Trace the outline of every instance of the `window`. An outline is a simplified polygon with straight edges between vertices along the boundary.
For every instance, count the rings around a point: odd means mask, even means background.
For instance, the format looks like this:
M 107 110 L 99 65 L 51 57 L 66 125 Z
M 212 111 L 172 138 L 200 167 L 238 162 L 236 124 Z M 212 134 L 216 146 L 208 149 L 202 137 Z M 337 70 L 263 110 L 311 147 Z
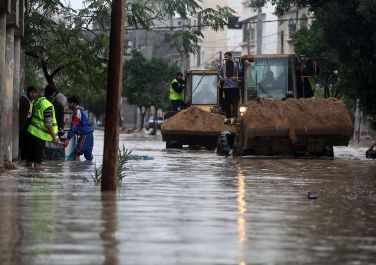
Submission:
M 272 97 L 278 99 L 285 97 L 287 91 L 288 85 L 288 58 L 256 58 L 246 70 L 246 78 L 247 100 L 250 100 L 256 96 L 262 98 L 268 97 Z
M 296 19 L 292 19 L 292 17 L 289 21 L 288 27 L 289 29 L 289 33 L 290 39 L 294 33 L 295 33 L 297 29 L 296 24 Z
M 300 24 L 300 28 L 307 28 L 308 20 L 306 15 L 304 13 L 301 17 Z
M 192 104 L 209 104 L 214 105 L 218 103 L 217 86 L 217 76 L 215 75 L 192 75 Z

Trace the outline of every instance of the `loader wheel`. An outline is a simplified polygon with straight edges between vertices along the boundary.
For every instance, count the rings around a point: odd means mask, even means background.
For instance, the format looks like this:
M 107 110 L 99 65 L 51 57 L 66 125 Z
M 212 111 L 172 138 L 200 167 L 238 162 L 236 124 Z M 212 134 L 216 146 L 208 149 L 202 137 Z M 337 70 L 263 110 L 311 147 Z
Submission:
M 231 143 L 233 139 L 233 135 L 229 132 L 227 131 L 225 132 L 220 132 L 217 139 L 217 151 L 216 151 L 219 156 L 228 156 L 230 155 L 231 147 Z
M 175 149 L 180 149 L 182 148 L 182 144 L 177 141 L 167 140 L 166 143 L 166 149 L 177 148 Z
M 333 146 L 324 146 L 322 153 L 322 156 L 333 157 L 334 157 L 334 153 Z

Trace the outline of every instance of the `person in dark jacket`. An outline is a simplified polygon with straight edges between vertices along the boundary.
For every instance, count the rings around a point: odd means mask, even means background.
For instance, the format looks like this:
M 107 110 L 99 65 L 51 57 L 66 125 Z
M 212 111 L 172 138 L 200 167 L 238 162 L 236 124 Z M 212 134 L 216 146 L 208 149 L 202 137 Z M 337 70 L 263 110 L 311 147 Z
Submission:
M 46 85 L 44 92 L 44 96 L 37 99 L 33 105 L 33 109 L 32 116 L 30 123 L 27 130 L 28 134 L 27 139 L 29 145 L 28 149 L 27 160 L 27 165 L 29 166 L 40 167 L 44 154 L 46 142 L 52 142 L 57 145 L 59 141 L 58 135 L 58 129 L 56 119 L 55 110 L 52 103 L 56 94 L 55 86 L 50 85 Z
M 239 68 L 238 64 L 233 61 L 232 54 L 231 52 L 224 52 L 224 63 L 220 69 L 220 74 L 223 78 L 220 84 L 220 89 L 223 89 L 224 95 L 224 109 L 226 116 L 225 120 L 225 124 L 231 123 L 232 124 L 236 122 L 238 112 L 238 108 L 240 97 L 239 87 L 237 79 Z
M 69 140 L 76 135 L 78 136 L 78 140 L 77 144 L 75 148 L 75 159 L 78 160 L 80 155 L 84 155 L 86 160 L 92 160 L 93 158 L 92 152 L 94 143 L 93 134 L 93 129 L 89 121 L 87 110 L 86 112 L 83 107 L 79 106 L 79 100 L 77 96 L 72 96 L 68 98 L 68 106 L 73 112 L 71 126 L 67 136 L 67 138 L 64 142 L 64 146 L 67 146 L 69 144 Z
M 20 156 L 21 160 L 25 160 L 27 156 L 28 151 L 27 130 L 31 120 L 32 114 L 33 103 L 35 99 L 36 99 L 38 95 L 36 87 L 30 86 L 27 89 L 26 93 L 24 92 L 20 98 L 19 113 L 19 140 Z
M 58 93 L 55 97 L 53 104 L 55 109 L 56 117 L 59 132 L 58 134 L 60 139 L 64 134 L 64 112 L 65 106 L 67 101 L 65 96 L 61 93 Z

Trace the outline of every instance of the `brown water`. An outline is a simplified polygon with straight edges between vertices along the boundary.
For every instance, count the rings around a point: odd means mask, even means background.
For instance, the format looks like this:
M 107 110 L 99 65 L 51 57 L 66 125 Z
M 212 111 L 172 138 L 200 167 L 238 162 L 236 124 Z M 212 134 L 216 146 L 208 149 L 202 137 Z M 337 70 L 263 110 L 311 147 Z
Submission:
M 292 159 L 246 158 L 238 159 L 219 157 L 210 151 L 165 150 L 160 136 L 122 135 L 121 142 L 135 154 L 153 156 L 154 160 L 132 161 L 131 169 L 116 193 L 100 194 L 100 186 L 94 184 L 90 176 L 95 164 L 84 162 L 47 162 L 41 171 L 30 170 L 18 164 L 18 169 L 0 176 L 0 264 L 54 265 L 71 264 L 233 264 L 376 264 L 376 161 L 364 159 L 365 148 L 335 148 L 335 159 Z M 96 132 L 95 163 L 100 164 L 103 142 L 103 132 Z M 316 191 L 318 200 L 307 200 L 308 191 Z

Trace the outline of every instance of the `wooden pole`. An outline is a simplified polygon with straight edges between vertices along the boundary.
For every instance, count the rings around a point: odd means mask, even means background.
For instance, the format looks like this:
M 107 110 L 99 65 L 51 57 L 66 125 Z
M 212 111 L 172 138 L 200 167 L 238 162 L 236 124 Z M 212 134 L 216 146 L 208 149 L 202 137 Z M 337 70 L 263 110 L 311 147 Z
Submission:
M 117 167 L 119 139 L 120 99 L 121 101 L 122 73 L 123 67 L 125 18 L 125 6 L 126 0 L 113 0 L 112 3 L 111 28 L 110 35 L 109 60 L 108 68 L 107 91 L 106 104 L 105 127 L 103 162 L 103 166 L 101 188 L 102 191 L 116 191 L 117 185 Z

